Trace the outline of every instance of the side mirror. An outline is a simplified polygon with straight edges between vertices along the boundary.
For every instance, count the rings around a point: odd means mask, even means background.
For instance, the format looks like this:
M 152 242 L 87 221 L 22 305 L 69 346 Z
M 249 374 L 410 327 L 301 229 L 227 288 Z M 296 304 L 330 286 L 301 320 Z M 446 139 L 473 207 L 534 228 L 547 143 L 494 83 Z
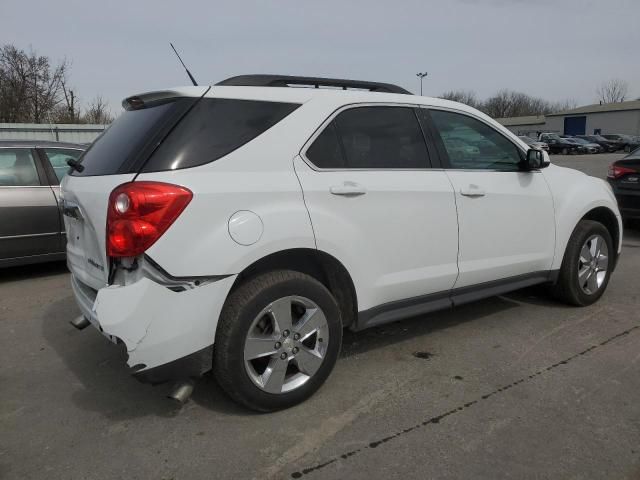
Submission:
M 537 149 L 528 149 L 527 153 L 525 166 L 526 170 L 537 170 L 542 168 L 546 168 L 550 164 L 550 160 L 548 155 L 545 151 Z

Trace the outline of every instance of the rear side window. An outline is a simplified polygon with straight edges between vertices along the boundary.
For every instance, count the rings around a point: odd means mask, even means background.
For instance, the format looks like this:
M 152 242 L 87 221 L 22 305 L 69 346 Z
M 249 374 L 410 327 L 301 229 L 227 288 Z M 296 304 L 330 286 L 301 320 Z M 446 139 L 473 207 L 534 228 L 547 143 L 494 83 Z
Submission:
M 389 169 L 421 169 L 430 167 L 425 141 L 419 124 L 413 109 L 405 107 L 355 107 L 340 113 L 315 140 L 306 153 L 308 159 L 320 168 Z
M 128 110 L 121 114 L 101 136 L 97 138 L 81 158 L 81 162 L 84 167 L 83 172 L 73 171 L 72 176 L 90 176 L 107 175 L 130 172 L 135 162 L 136 157 L 142 154 L 145 147 L 154 138 L 158 135 L 162 125 L 172 115 L 174 111 L 183 101 L 177 100 L 137 110 Z
M 276 102 L 212 98 L 202 98 L 168 136 L 142 169 L 143 172 L 150 172 L 193 167 L 214 161 L 228 154 L 252 140 L 276 124 L 300 106 L 296 104 Z
M 39 186 L 40 182 L 35 163 L 30 149 L 3 149 L 0 149 L 0 187 L 5 186 Z

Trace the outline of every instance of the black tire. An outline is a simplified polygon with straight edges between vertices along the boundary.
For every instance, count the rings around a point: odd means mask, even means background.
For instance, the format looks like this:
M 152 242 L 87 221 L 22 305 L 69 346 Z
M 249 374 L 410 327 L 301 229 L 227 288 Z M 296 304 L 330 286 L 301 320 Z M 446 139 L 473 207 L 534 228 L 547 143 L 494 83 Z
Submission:
M 605 291 L 609 281 L 616 253 L 610 233 L 601 223 L 589 220 L 583 220 L 578 223 L 571 236 L 566 248 L 557 283 L 552 288 L 552 292 L 556 298 L 571 305 L 578 306 L 588 306 L 597 301 Z M 597 291 L 590 295 L 585 292 L 580 286 L 578 278 L 578 268 L 581 249 L 592 235 L 600 235 L 606 242 L 609 254 L 609 262 L 604 281 Z
M 268 412 L 288 408 L 302 402 L 317 391 L 332 371 L 340 352 L 342 337 L 342 324 L 340 310 L 333 296 L 324 285 L 309 275 L 289 270 L 279 270 L 262 274 L 250 279 L 236 289 L 227 300 L 221 314 L 217 328 L 214 350 L 213 372 L 220 386 L 231 398 L 250 409 L 262 412 Z M 317 371 L 301 386 L 289 392 L 276 394 L 266 392 L 253 383 L 245 368 L 244 355 L 245 340 L 253 321 L 267 305 L 281 298 L 296 295 L 308 298 L 321 308 L 326 318 L 329 331 L 329 343 L 322 363 Z
M 563 155 L 567 155 L 569 152 L 570 151 L 566 148 L 564 148 L 561 150 L 561 154 Z

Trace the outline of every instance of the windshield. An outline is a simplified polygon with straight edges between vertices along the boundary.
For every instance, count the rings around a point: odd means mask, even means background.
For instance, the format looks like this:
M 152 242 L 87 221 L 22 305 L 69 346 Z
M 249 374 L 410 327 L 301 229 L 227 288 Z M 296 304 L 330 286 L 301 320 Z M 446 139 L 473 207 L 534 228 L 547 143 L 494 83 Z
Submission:
M 584 139 L 580 138 L 575 138 L 571 139 L 567 139 L 576 143 L 585 144 L 591 143 L 590 142 Z

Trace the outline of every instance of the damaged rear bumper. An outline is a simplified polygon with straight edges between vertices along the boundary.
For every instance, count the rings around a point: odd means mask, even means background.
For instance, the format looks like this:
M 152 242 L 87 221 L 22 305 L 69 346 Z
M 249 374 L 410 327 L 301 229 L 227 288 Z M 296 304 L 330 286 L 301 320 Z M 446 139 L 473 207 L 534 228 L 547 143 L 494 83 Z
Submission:
M 212 349 L 218 320 L 222 307 L 237 275 L 233 275 L 193 288 L 176 292 L 145 277 L 132 284 L 124 286 L 112 285 L 95 291 L 72 275 L 71 284 L 77 302 L 84 316 L 105 336 L 114 343 L 124 343 L 128 355 L 127 364 L 138 379 L 152 383 L 200 375 L 211 368 Z

